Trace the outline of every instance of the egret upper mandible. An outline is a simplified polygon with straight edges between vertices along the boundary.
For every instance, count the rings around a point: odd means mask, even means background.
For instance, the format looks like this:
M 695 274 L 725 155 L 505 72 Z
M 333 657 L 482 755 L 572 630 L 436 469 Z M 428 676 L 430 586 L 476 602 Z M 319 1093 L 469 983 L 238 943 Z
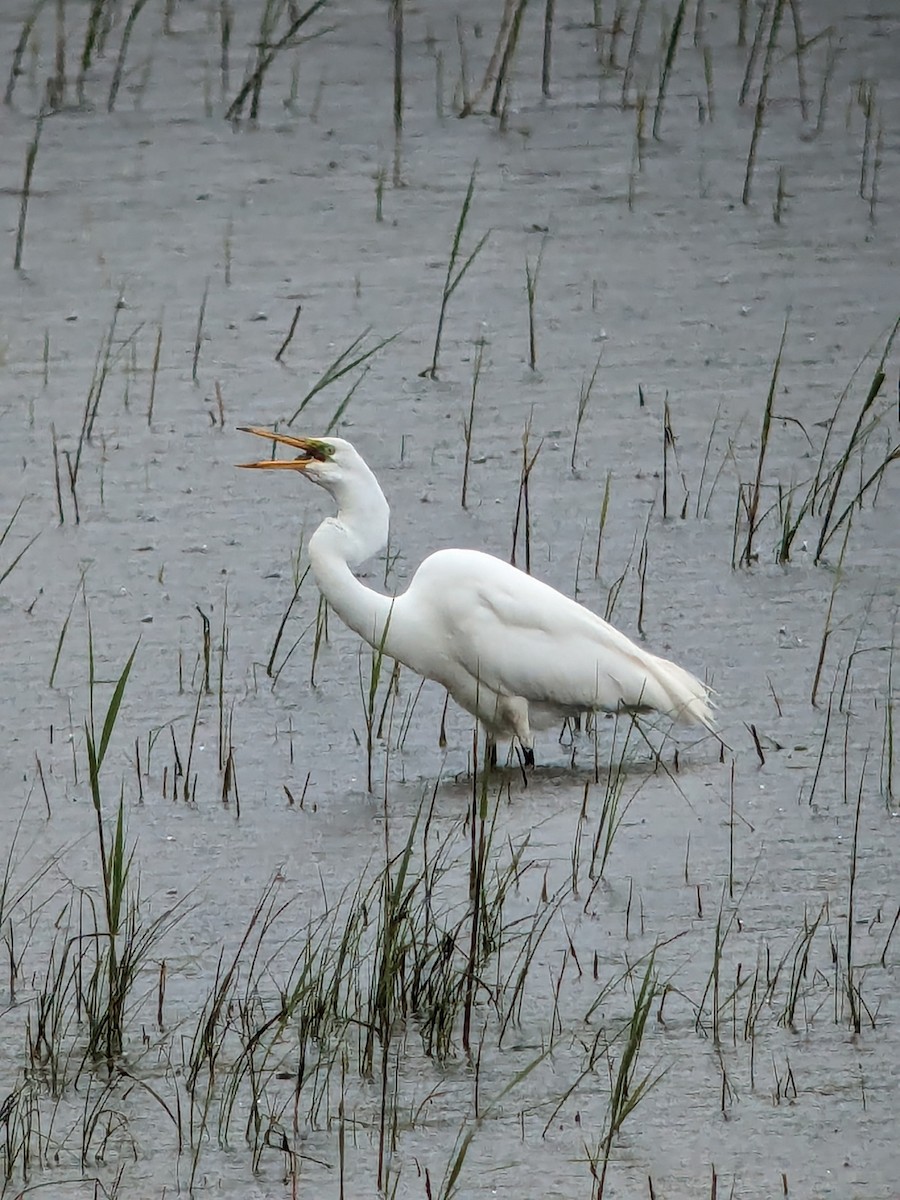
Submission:
M 418 568 L 405 591 L 392 597 L 366 587 L 351 570 L 383 549 L 388 540 L 389 506 L 375 476 L 352 444 L 338 437 L 298 437 L 251 426 L 242 430 L 294 449 L 298 457 L 246 463 L 247 468 L 293 470 L 330 492 L 339 510 L 320 524 L 308 543 L 309 562 L 321 593 L 343 622 L 384 655 L 443 685 L 457 703 L 480 721 L 492 747 L 497 739 L 513 738 L 520 744 L 526 765 L 534 765 L 533 732 L 588 711 L 657 711 L 674 720 L 714 728 L 709 688 L 677 664 L 649 653 L 584 606 L 497 557 L 470 549 L 443 549 L 429 555 Z

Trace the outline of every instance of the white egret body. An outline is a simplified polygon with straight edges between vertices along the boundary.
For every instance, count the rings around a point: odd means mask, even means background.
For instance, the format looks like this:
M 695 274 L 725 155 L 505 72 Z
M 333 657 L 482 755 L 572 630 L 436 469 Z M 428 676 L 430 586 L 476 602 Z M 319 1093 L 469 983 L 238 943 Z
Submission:
M 492 555 L 468 549 L 444 549 L 431 554 L 419 566 L 405 592 L 391 598 L 366 587 L 351 570 L 380 551 L 387 543 L 390 509 L 376 478 L 353 446 L 341 438 L 301 438 L 252 427 L 244 430 L 300 450 L 299 458 L 248 463 L 251 468 L 296 470 L 332 494 L 339 512 L 325 519 L 308 542 L 309 559 L 319 590 L 344 623 L 388 657 L 441 684 L 461 707 L 476 716 L 492 739 L 516 738 L 528 763 L 533 762 L 533 732 L 588 711 L 657 711 L 677 721 L 714 727 L 708 688 L 688 671 L 641 648 L 599 616 L 545 584 Z

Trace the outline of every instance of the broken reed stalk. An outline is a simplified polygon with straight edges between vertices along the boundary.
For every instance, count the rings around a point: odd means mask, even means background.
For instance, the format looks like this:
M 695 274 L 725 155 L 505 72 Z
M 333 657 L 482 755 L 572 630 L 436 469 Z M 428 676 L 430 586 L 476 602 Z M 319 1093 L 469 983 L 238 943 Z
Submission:
M 455 24 L 456 28 L 460 72 L 459 85 L 459 117 L 467 116 L 471 109 L 471 100 L 469 89 L 468 55 L 466 46 L 462 20 L 457 12 Z
M 20 202 L 18 222 L 14 256 L 14 270 L 21 270 L 28 206 L 30 197 L 32 178 L 45 115 L 42 107 L 36 119 L 34 135 L 26 151 L 25 167 Z
M 876 213 L 877 207 L 879 178 L 883 160 L 883 147 L 884 131 L 882 122 L 879 117 L 878 130 L 876 135 L 871 179 L 868 216 L 870 224 L 874 226 L 876 222 Z
M 467 97 L 467 56 L 464 44 L 461 21 L 457 17 L 457 31 L 460 53 L 462 104 L 459 115 L 461 119 L 470 115 L 487 90 L 496 74 L 512 20 L 516 0 L 504 0 L 503 12 L 492 52 L 481 84 L 473 95 Z
M 404 37 L 404 0 L 390 0 L 390 19 L 393 37 L 393 118 L 394 138 L 393 187 L 401 187 L 401 161 L 403 122 L 403 59 Z
M 495 117 L 501 114 L 501 100 L 505 91 L 508 98 L 509 90 L 508 78 L 511 72 L 518 41 L 522 19 L 528 0 L 519 0 L 515 10 L 497 76 L 490 109 L 490 114 Z
M 674 435 L 671 428 L 671 424 L 668 395 L 664 401 L 663 426 L 663 488 L 662 493 L 663 515 L 664 520 L 668 517 L 668 452 L 670 444 L 674 445 Z
M 83 108 L 86 102 L 85 89 L 86 77 L 92 63 L 95 49 L 99 40 L 100 25 L 106 0 L 92 0 L 88 19 L 78 75 L 76 79 L 76 96 L 78 105 Z
M 198 384 L 198 367 L 201 348 L 203 327 L 211 277 L 207 276 L 198 316 L 192 362 L 192 368 L 191 377 L 194 384 Z
M 679 4 L 675 14 L 659 84 L 652 128 L 652 135 L 654 140 L 660 140 L 660 130 L 669 80 L 676 54 L 678 41 L 687 5 L 687 0 L 679 0 Z
M 55 490 L 59 515 L 59 524 L 63 525 L 65 521 L 60 475 L 59 452 L 55 426 L 51 421 L 51 428 L 52 450 L 54 466 Z
M 37 20 L 47 0 L 37 0 L 33 8 L 23 23 L 13 54 L 10 70 L 4 95 L 4 104 L 8 106 L 12 105 L 14 92 L 17 79 L 23 73 L 21 64 L 32 35 Z
M 240 121 L 243 108 L 249 96 L 253 95 L 257 105 L 265 75 L 278 53 L 286 46 L 292 43 L 297 32 L 314 14 L 326 4 L 328 0 L 316 0 L 307 9 L 293 17 L 287 31 L 275 42 L 270 42 L 265 38 L 260 44 L 260 53 L 254 70 L 245 80 L 225 114 L 225 119 L 231 122 Z
M 864 81 L 860 86 L 860 97 L 865 119 L 863 145 L 861 159 L 859 185 L 858 191 L 861 198 L 865 199 L 869 177 L 872 139 L 872 132 L 874 127 L 875 109 L 875 85 L 868 81 Z
M 158 327 L 151 372 L 150 394 L 149 396 L 147 414 L 147 425 L 150 426 L 152 422 L 158 374 L 163 336 L 163 328 L 161 320 Z
M 668 517 L 668 484 L 669 456 L 670 448 L 676 469 L 680 475 L 684 496 L 680 513 L 681 520 L 686 519 L 689 499 L 689 492 L 684 472 L 680 469 L 677 456 L 676 439 L 671 418 L 671 411 L 667 394 L 664 401 L 663 424 L 663 515 L 664 519 Z
M 48 107 L 55 110 L 61 108 L 65 101 L 66 75 L 66 39 L 65 16 L 65 0 L 56 0 L 56 7 L 55 34 L 56 33 L 54 75 L 48 79 L 45 94 Z
M 803 35 L 800 12 L 800 0 L 788 0 L 791 12 L 795 37 L 795 55 L 797 67 L 798 101 L 803 122 L 808 121 L 809 109 L 808 91 L 805 72 L 804 57 L 806 46 L 806 41 Z
M 226 223 L 223 241 L 224 275 L 224 282 L 226 287 L 230 287 L 232 280 L 232 265 L 233 257 L 232 253 L 233 235 L 233 219 L 230 215 Z
M 774 0 L 765 0 L 760 7 L 759 16 L 740 91 L 738 103 L 743 106 L 748 96 L 759 55 L 763 42 L 763 36 Z M 739 45 L 745 44 L 739 40 Z
M 818 112 L 813 137 L 818 137 L 824 129 L 827 112 L 827 102 L 830 83 L 838 57 L 838 49 L 831 36 L 829 36 L 826 60 L 820 90 Z
M 550 98 L 550 91 L 552 56 L 552 29 L 555 12 L 555 0 L 545 0 L 542 60 L 542 94 L 544 98 Z
M 123 74 L 128 47 L 135 22 L 147 0 L 135 0 L 125 22 L 120 46 L 107 100 L 107 113 L 113 113 Z
M 746 543 L 740 559 L 740 564 L 749 567 L 753 559 L 753 542 L 758 526 L 758 516 L 762 485 L 762 476 L 771 424 L 772 412 L 788 325 L 790 312 L 786 314 L 778 351 L 776 357 L 766 401 L 760 438 L 760 446 L 755 479 L 747 507 L 747 516 L 748 526 Z
M 467 505 L 467 492 L 471 454 L 471 449 L 477 389 L 482 368 L 485 343 L 482 338 L 477 344 L 468 414 L 463 423 L 464 441 L 465 446 L 463 476 L 461 490 L 461 506 L 464 510 Z
M 533 271 L 526 255 L 525 265 L 526 283 L 526 290 L 528 309 L 529 344 L 529 365 L 532 371 L 536 370 L 536 344 L 535 311 L 536 293 L 546 240 L 546 235 L 542 240 L 537 259 Z
M 699 48 L 705 44 L 705 21 L 706 17 L 705 4 L 705 0 L 697 0 L 695 12 L 695 19 L 693 35 L 693 44 L 695 48 Z
M 758 94 L 750 146 L 748 153 L 742 196 L 742 202 L 745 206 L 749 204 L 759 138 L 761 134 L 767 105 L 768 89 L 773 59 L 777 44 L 778 33 L 785 0 L 775 0 L 766 52 Z
M 622 107 L 626 106 L 633 78 L 636 60 L 639 49 L 647 0 L 638 0 L 626 64 L 623 76 L 621 99 Z
M 234 15 L 228 0 L 220 0 L 219 7 L 220 57 L 220 99 L 223 103 L 230 87 L 230 62 L 229 53 L 234 19 Z
M 778 167 L 777 180 L 776 197 L 773 206 L 773 218 L 776 224 L 780 224 L 783 215 L 784 201 L 787 195 L 785 184 L 786 176 L 786 170 L 783 164 Z
M 625 25 L 625 15 L 628 5 L 628 0 L 617 0 L 614 10 L 609 30 L 609 39 L 606 65 L 610 72 L 618 71 L 619 67 L 617 56 L 618 40 L 624 31 Z M 599 8 L 599 3 L 594 6 L 595 17 Z
M 284 353 L 290 344 L 294 336 L 302 309 L 301 305 L 297 303 L 288 332 L 284 339 L 275 356 L 275 361 L 280 363 Z
M 738 7 L 738 20 L 737 43 L 738 48 L 743 48 L 746 44 L 746 29 L 747 15 L 749 0 L 739 0 Z
M 436 51 L 434 55 L 435 73 L 435 114 L 438 121 L 443 122 L 445 117 L 444 100 L 444 93 L 445 89 L 444 78 L 444 56 L 442 51 Z
M 473 167 L 455 230 L 442 294 L 431 366 L 421 373 L 425 377 L 436 379 L 441 342 L 447 307 L 450 299 L 486 242 L 490 234 L 490 230 L 483 235 L 462 265 L 457 270 L 457 264 L 460 254 L 460 248 L 474 192 L 478 165 L 477 160 Z

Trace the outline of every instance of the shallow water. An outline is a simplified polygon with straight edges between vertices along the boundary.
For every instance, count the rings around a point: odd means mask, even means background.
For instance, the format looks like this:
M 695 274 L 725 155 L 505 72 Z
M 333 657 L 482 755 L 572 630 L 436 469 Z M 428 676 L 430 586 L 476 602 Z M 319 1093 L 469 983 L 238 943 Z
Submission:
M 53 53 L 53 14 L 42 13 L 2 126 L 0 209 L 9 236 L 0 310 L 0 529 L 23 503 L 0 549 L 0 575 L 38 537 L 0 586 L 0 717 L 6 798 L 0 810 L 0 846 L 11 848 L 1 923 L 9 968 L 0 985 L 0 1091 L 7 1193 L 47 1185 L 55 1195 L 173 1195 L 377 1195 L 398 1195 L 586 1195 L 650 952 L 654 993 L 629 1094 L 639 1099 L 611 1144 L 606 1195 L 896 1196 L 898 906 L 891 662 L 898 602 L 896 463 L 875 486 L 814 564 L 821 510 L 801 524 L 789 564 L 775 562 L 787 493 L 796 513 L 840 395 L 867 352 L 832 429 L 828 463 L 841 457 L 896 317 L 900 177 L 897 19 L 827 3 L 801 10 L 807 39 L 834 24 L 803 56 L 810 111 L 800 114 L 793 25 L 785 13 L 749 206 L 740 203 L 760 70 L 744 108 L 736 104 L 749 51 L 736 48 L 737 5 L 707 3 L 700 38 L 712 55 L 713 117 L 689 4 L 658 141 L 649 136 L 661 55 L 659 9 L 649 4 L 631 97 L 649 91 L 642 169 L 634 172 L 636 109 L 620 102 L 635 5 L 627 5 L 614 68 L 583 11 L 556 14 L 551 98 L 540 98 L 541 12 L 526 11 L 506 121 L 453 115 L 459 11 L 472 82 L 485 71 L 499 17 L 474 4 L 407 12 L 402 187 L 392 187 L 391 41 L 382 4 L 332 5 L 317 18 L 322 36 L 275 59 L 255 129 L 224 122 L 217 9 L 181 1 L 166 37 L 161 4 L 149 3 L 136 21 L 115 113 L 105 108 L 123 23 L 86 80 L 87 108 L 67 104 L 42 125 L 20 273 L 11 270 L 23 165 Z M 444 694 L 402 672 L 395 697 L 378 689 L 371 795 L 365 741 L 371 657 L 333 616 L 316 655 L 317 591 L 307 578 L 286 621 L 272 682 L 265 667 L 328 498 L 296 481 L 233 470 L 259 448 L 234 426 L 287 420 L 325 369 L 366 329 L 361 349 L 398 335 L 372 358 L 338 425 L 375 468 L 393 508 L 391 548 L 365 571 L 372 587 L 397 589 L 437 546 L 477 546 L 510 557 L 526 428 L 528 432 L 531 570 L 561 588 L 638 636 L 639 611 L 647 645 L 707 677 L 716 689 L 724 748 L 691 732 L 647 742 L 606 720 L 574 739 L 543 735 L 528 786 L 512 766 L 482 794 L 472 779 L 472 720 L 450 707 L 440 747 Z M 507 884 L 496 946 L 479 967 L 469 1059 L 457 1017 L 446 1057 L 423 1052 L 423 1011 L 397 1022 L 361 1078 L 366 998 L 382 934 L 373 892 L 338 1024 L 317 1038 L 296 1013 L 265 1040 L 322 913 L 337 938 L 362 888 L 412 839 L 411 873 L 430 871 L 412 910 L 456 934 L 455 968 L 466 959 L 472 796 L 488 812 L 487 895 Z M 140 962 L 127 999 L 124 1052 L 111 1063 L 86 1059 L 85 985 L 103 924 L 97 829 L 87 770 L 88 616 L 95 654 L 95 729 L 133 646 L 139 645 L 101 775 L 107 838 L 122 794 L 138 931 L 175 908 Z M 891 350 L 864 450 L 850 458 L 835 517 L 897 442 L 897 353 Z M 751 567 L 732 568 L 738 487 L 756 479 L 763 412 L 787 312 Z M 474 163 L 479 163 L 463 253 L 491 234 L 448 305 L 437 380 L 426 379 L 449 247 Z M 215 1071 L 189 1072 L 198 1031 L 259 903 L 264 906 L 222 994 Z M 323 433 L 363 367 L 314 395 L 292 428 Z M 236 91 L 262 6 L 241 6 L 232 36 L 228 97 Z M 865 128 L 859 80 L 871 82 L 884 137 L 859 196 Z M 459 507 L 467 415 L 478 343 L 484 351 L 474 413 L 468 508 Z M 525 269 L 542 252 L 535 307 L 537 370 L 529 369 Z M 0 14 L 0 62 L 5 77 L 28 5 Z M 83 46 L 86 6 L 67 6 L 69 74 Z M 255 1031 L 268 1050 L 257 1076 L 236 1073 Z M 39 1042 L 41 994 L 58 997 L 56 1033 Z M 674 437 L 663 517 L 663 412 L 667 400 Z M 821 131 L 814 137 L 829 46 L 836 54 Z M 602 878 L 603 803 L 619 805 Z M 577 401 L 600 359 L 573 455 Z M 302 316 L 281 364 L 274 360 L 299 302 Z M 610 503 L 595 574 L 598 525 L 607 477 Z M 115 312 L 108 369 L 98 396 L 97 371 Z M 205 691 L 202 613 L 209 621 L 209 691 Z M 436 54 L 443 56 L 442 117 L 435 104 Z M 772 218 L 781 166 L 786 190 L 780 224 Z M 194 381 L 197 317 L 208 285 Z

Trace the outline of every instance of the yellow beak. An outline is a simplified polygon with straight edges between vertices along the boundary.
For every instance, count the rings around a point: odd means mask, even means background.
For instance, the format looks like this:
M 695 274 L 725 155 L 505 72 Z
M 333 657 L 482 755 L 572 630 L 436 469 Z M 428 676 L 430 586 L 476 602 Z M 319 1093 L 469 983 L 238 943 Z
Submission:
M 300 455 L 293 459 L 271 459 L 238 464 L 241 468 L 256 469 L 289 469 L 303 471 L 310 463 L 320 459 L 320 455 L 315 452 L 313 439 L 298 437 L 258 427 L 238 427 L 240 431 L 268 439 L 273 443 L 273 450 L 275 444 L 282 444 L 301 451 Z

